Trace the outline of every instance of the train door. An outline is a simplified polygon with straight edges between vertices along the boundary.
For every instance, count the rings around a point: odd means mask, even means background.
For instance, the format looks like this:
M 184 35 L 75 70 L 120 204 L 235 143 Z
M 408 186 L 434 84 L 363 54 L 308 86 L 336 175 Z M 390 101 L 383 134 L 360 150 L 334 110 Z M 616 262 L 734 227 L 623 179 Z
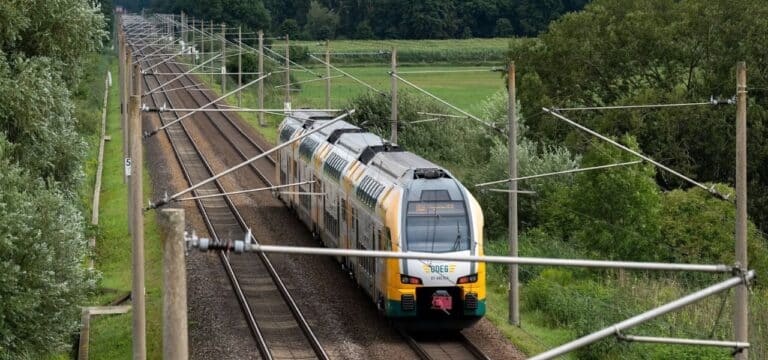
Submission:
M 297 162 L 294 158 L 291 162 L 291 167 L 290 172 L 289 183 L 298 183 L 299 171 Z M 291 204 L 296 204 L 294 191 L 295 193 L 299 189 L 295 186 L 291 186 L 289 191 L 293 193 L 287 194 Z
M 382 295 L 385 286 L 384 277 L 386 273 L 385 269 L 386 259 L 382 258 L 374 258 L 374 272 L 373 277 L 375 282 L 374 287 L 374 292 L 375 294 L 374 299 L 378 301 L 383 298 Z M 374 240 L 374 250 L 386 251 L 385 246 L 387 239 L 381 225 L 377 224 L 375 234 L 376 236 Z
M 359 250 L 368 251 L 373 250 L 373 246 L 375 234 L 373 223 L 367 214 L 360 213 L 359 220 L 360 226 L 357 231 L 358 239 L 356 248 Z M 373 269 L 374 259 L 369 257 L 359 257 L 357 270 L 358 284 L 372 297 L 374 297 L 374 293 L 373 289 L 374 285 L 373 274 L 374 270 Z
M 357 209 L 355 207 L 351 202 L 349 209 L 351 213 L 350 223 L 349 238 L 347 245 L 347 249 L 352 249 L 356 248 L 357 241 L 358 223 Z M 347 259 L 348 265 L 351 269 L 355 269 L 357 262 L 357 258 L 351 257 Z
M 312 209 L 312 216 L 318 236 L 321 232 L 323 221 L 323 216 L 322 212 L 324 208 L 325 196 L 323 195 L 315 195 L 315 193 L 319 194 L 324 193 L 323 185 L 321 180 L 313 174 L 311 177 L 314 182 L 310 188 L 312 193 L 313 193 L 310 197 Z
M 328 183 L 325 183 L 324 194 L 324 204 L 322 213 L 323 219 L 322 223 L 324 227 L 326 236 L 324 237 L 326 246 L 334 248 L 339 247 L 339 215 L 338 192 L 334 189 L 332 181 Z
M 348 221 L 347 217 L 348 211 L 347 206 L 347 202 L 342 191 L 339 191 L 339 224 L 340 228 L 339 235 L 338 247 L 347 249 L 349 248 L 348 241 L 349 237 L 348 230 Z

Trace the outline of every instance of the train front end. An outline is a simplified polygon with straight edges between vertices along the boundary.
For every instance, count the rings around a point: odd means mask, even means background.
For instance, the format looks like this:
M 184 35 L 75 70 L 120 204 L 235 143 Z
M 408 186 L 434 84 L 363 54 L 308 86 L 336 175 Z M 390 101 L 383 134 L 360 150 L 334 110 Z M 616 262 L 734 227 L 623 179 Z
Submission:
M 486 293 L 485 263 L 476 262 L 404 259 L 390 261 L 386 311 L 389 316 L 397 319 L 408 328 L 425 330 L 434 329 L 461 329 L 469 326 L 485 315 Z M 399 251 L 416 254 L 482 255 L 483 216 L 479 204 L 461 184 L 442 170 L 430 169 L 414 175 L 415 179 L 405 185 L 399 213 Z

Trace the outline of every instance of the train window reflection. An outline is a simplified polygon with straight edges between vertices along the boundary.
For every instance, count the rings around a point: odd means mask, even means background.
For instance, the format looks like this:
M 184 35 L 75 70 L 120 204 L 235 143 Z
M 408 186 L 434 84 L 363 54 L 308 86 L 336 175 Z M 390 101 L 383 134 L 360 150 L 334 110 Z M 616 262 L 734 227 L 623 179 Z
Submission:
M 408 203 L 406 218 L 406 243 L 408 251 L 440 253 L 468 250 L 470 246 L 468 219 L 465 204 L 461 201 L 413 201 Z

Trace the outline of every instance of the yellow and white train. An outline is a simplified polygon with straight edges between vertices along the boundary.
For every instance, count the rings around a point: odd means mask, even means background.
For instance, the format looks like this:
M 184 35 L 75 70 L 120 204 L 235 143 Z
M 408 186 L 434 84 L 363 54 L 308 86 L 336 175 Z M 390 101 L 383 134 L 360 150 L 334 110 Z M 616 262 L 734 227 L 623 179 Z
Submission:
M 347 122 L 339 121 L 277 152 L 276 179 L 282 184 L 313 182 L 296 186 L 279 196 L 322 241 L 328 248 L 379 250 L 399 252 L 483 255 L 483 216 L 480 206 L 468 190 L 443 168 L 417 155 L 400 149 L 377 136 Z M 485 263 L 394 259 L 341 257 L 337 259 L 376 303 L 385 316 L 420 327 L 465 328 L 485 315 L 486 296 Z M 332 113 L 304 112 L 299 110 L 284 119 L 278 130 L 279 142 L 283 143 L 321 126 L 333 118 Z

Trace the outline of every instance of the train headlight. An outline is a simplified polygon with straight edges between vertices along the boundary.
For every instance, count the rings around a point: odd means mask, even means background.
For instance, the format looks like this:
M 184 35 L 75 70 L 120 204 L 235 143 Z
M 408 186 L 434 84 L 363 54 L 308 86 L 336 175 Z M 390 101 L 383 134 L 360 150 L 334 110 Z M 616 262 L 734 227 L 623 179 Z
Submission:
M 400 278 L 402 284 L 406 284 L 417 285 L 422 284 L 422 280 L 419 278 L 402 274 L 401 273 Z
M 470 275 L 464 276 L 459 278 L 457 281 L 458 284 L 462 284 L 473 283 L 477 282 L 478 278 L 478 275 L 476 274 L 472 274 Z

